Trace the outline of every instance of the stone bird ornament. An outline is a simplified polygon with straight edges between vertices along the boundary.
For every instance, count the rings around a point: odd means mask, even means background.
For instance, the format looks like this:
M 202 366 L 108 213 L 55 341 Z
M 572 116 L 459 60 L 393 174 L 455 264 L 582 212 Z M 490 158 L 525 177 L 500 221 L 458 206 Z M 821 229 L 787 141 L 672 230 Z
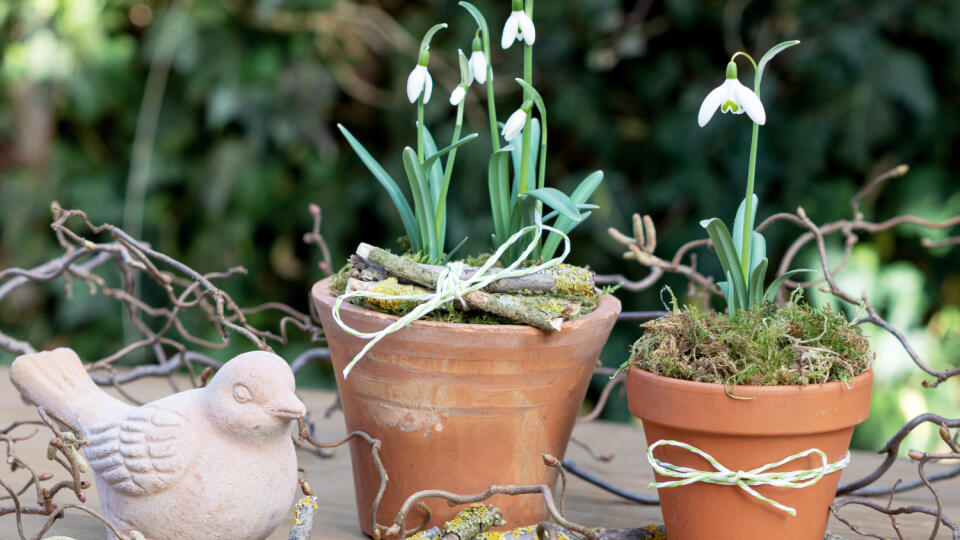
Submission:
M 118 400 L 96 387 L 74 350 L 63 348 L 19 357 L 10 368 L 10 380 L 26 399 L 60 416 L 78 428 L 90 440 L 84 451 L 92 468 L 104 515 L 123 532 L 140 531 L 148 540 L 203 539 L 259 540 L 268 537 L 291 508 L 297 484 L 297 464 L 290 423 L 305 414 L 305 407 L 296 396 L 294 376 L 288 364 L 275 354 L 260 351 L 241 354 L 223 365 L 205 387 L 180 392 L 136 408 Z

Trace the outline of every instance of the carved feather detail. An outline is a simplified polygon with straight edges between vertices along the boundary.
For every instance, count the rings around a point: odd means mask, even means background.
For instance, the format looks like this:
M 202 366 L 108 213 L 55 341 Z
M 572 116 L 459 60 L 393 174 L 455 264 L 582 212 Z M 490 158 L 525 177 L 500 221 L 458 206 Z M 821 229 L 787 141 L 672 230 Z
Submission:
M 180 413 L 154 406 L 147 406 L 134 410 L 124 419 L 96 424 L 87 433 L 90 443 L 85 450 L 90 465 L 102 478 L 120 492 L 134 496 L 152 494 L 168 488 L 186 469 L 195 454 L 193 432 L 189 419 Z

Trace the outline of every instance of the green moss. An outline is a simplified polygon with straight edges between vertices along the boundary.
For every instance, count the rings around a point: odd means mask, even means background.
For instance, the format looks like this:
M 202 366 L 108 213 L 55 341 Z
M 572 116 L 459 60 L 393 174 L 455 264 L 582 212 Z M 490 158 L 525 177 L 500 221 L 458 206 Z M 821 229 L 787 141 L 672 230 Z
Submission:
M 796 301 L 779 308 L 772 304 L 767 304 L 744 311 L 733 318 L 691 306 L 643 324 L 644 335 L 633 344 L 630 358 L 621 369 L 634 365 L 652 373 L 685 380 L 733 385 L 802 385 L 834 381 L 848 381 L 867 370 L 874 359 L 868 342 L 858 327 L 850 325 L 843 316 L 828 309 L 816 309 L 803 302 Z
M 329 286 L 331 293 L 338 296 L 344 294 L 349 279 L 349 275 L 353 267 L 351 264 L 347 263 L 335 274 L 332 277 Z

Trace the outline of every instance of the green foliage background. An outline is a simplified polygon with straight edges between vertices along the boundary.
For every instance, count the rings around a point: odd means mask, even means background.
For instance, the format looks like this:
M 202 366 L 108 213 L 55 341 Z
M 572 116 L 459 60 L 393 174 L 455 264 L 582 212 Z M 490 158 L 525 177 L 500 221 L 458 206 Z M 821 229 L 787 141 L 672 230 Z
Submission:
M 244 305 L 278 299 L 306 311 L 308 286 L 320 276 L 314 253 L 299 241 L 311 223 L 305 205 L 312 200 L 324 208 L 324 231 L 338 265 L 360 240 L 390 246 L 402 229 L 388 198 L 333 129 L 337 121 L 345 124 L 400 178 L 400 149 L 414 140 L 415 109 L 405 101 L 403 89 L 421 32 L 439 20 L 452 25 L 435 38 L 430 65 L 437 86 L 426 119 L 442 140 L 451 132 L 452 112 L 445 99 L 457 82 L 456 47 L 468 50 L 475 26 L 467 14 L 452 1 L 350 3 L 331 0 L 136 1 L 132 0 L 4 0 L 0 10 L 0 267 L 37 265 L 59 253 L 49 229 L 50 201 L 87 210 L 95 221 L 123 223 L 130 176 L 146 172 L 142 238 L 205 272 L 243 264 L 250 272 L 227 287 Z M 572 262 L 639 279 L 644 271 L 621 260 L 618 246 L 604 233 L 610 225 L 625 230 L 632 212 L 650 213 L 658 225 L 659 254 L 666 256 L 687 240 L 705 236 L 697 220 L 715 215 L 730 220 L 742 195 L 749 141 L 749 122 L 720 115 L 702 130 L 694 119 L 701 100 L 721 80 L 728 55 L 739 48 L 759 54 L 781 40 L 798 38 L 802 44 L 777 57 L 765 74 L 762 95 L 769 121 L 761 131 L 758 170 L 759 218 L 802 205 L 817 223 L 850 216 L 848 200 L 869 176 L 904 161 L 913 168 L 866 205 L 867 219 L 881 220 L 904 212 L 940 220 L 960 212 L 954 172 L 960 163 L 960 3 L 950 0 L 720 2 L 685 0 L 655 2 L 546 0 L 537 3 L 534 83 L 551 109 L 548 184 L 568 191 L 589 171 L 603 168 L 607 178 L 594 199 L 601 207 L 575 234 Z M 919 230 L 906 228 L 865 238 L 841 279 L 855 291 L 865 289 L 935 367 L 957 365 L 960 340 L 960 276 L 956 251 L 923 249 Z M 105 355 L 123 344 L 120 306 L 74 287 L 75 299 L 67 302 L 62 284 L 22 290 L 0 305 L 0 325 L 39 346 L 72 345 L 87 359 Z M 907 417 L 928 410 L 954 416 L 960 404 L 957 380 L 935 391 L 921 389 L 919 374 L 890 339 L 870 330 L 878 356 L 874 414 L 854 439 L 857 447 L 874 448 Z M 492 229 L 486 193 L 486 111 L 473 87 L 464 134 L 478 130 L 482 137 L 461 151 L 451 191 L 450 245 L 469 235 L 468 251 L 481 252 Z M 147 130 L 149 168 L 130 171 L 139 116 L 149 74 L 162 72 L 170 59 L 156 130 Z M 493 48 L 501 121 L 521 102 L 512 78 L 520 72 L 520 51 Z M 620 324 L 603 355 L 607 365 L 619 365 L 638 330 L 631 324 Z M 768 232 L 769 253 L 775 262 L 798 231 L 783 224 Z M 659 309 L 661 300 L 654 291 L 619 295 L 626 309 Z M 498 36 L 510 2 L 477 1 Z M 612 419 L 629 419 L 622 396 L 607 413 Z M 932 431 L 910 440 L 914 448 L 932 445 Z M 317 367 L 314 382 L 329 385 L 329 374 Z M 712 257 L 701 257 L 701 269 L 717 271 Z M 304 338 L 283 352 L 290 354 L 308 346 Z M 681 280 L 666 279 L 678 292 L 685 289 Z M 940 240 L 950 231 L 928 234 Z

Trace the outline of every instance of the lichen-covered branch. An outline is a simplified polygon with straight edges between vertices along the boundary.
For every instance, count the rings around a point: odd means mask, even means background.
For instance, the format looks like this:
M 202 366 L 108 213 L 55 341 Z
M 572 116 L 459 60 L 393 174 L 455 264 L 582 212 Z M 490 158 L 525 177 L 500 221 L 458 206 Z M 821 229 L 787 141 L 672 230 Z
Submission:
M 494 293 L 545 293 L 559 295 L 594 296 L 596 287 L 593 273 L 586 269 L 566 264 L 561 264 L 552 268 L 520 277 L 500 279 L 483 288 L 483 291 Z M 362 243 L 357 247 L 356 255 L 363 261 L 380 267 L 390 274 L 402 279 L 427 287 L 433 287 L 436 283 L 443 266 L 420 264 L 406 257 L 398 256 L 375 246 Z M 466 267 L 460 279 L 472 277 L 480 269 L 475 267 Z M 487 272 L 496 273 L 495 268 Z
M 563 319 L 575 316 L 580 312 L 581 301 L 547 296 L 528 296 L 476 291 L 462 296 L 468 308 L 493 314 L 546 330 L 557 331 L 562 327 Z M 380 282 L 368 282 L 350 278 L 347 285 L 347 291 L 367 291 L 390 296 L 396 296 L 412 294 L 428 294 L 429 290 L 413 285 L 400 285 L 394 277 Z M 394 310 L 402 304 L 412 304 L 412 301 L 368 298 L 367 302 L 383 309 Z M 456 309 L 460 307 L 458 302 L 454 302 L 452 307 Z

